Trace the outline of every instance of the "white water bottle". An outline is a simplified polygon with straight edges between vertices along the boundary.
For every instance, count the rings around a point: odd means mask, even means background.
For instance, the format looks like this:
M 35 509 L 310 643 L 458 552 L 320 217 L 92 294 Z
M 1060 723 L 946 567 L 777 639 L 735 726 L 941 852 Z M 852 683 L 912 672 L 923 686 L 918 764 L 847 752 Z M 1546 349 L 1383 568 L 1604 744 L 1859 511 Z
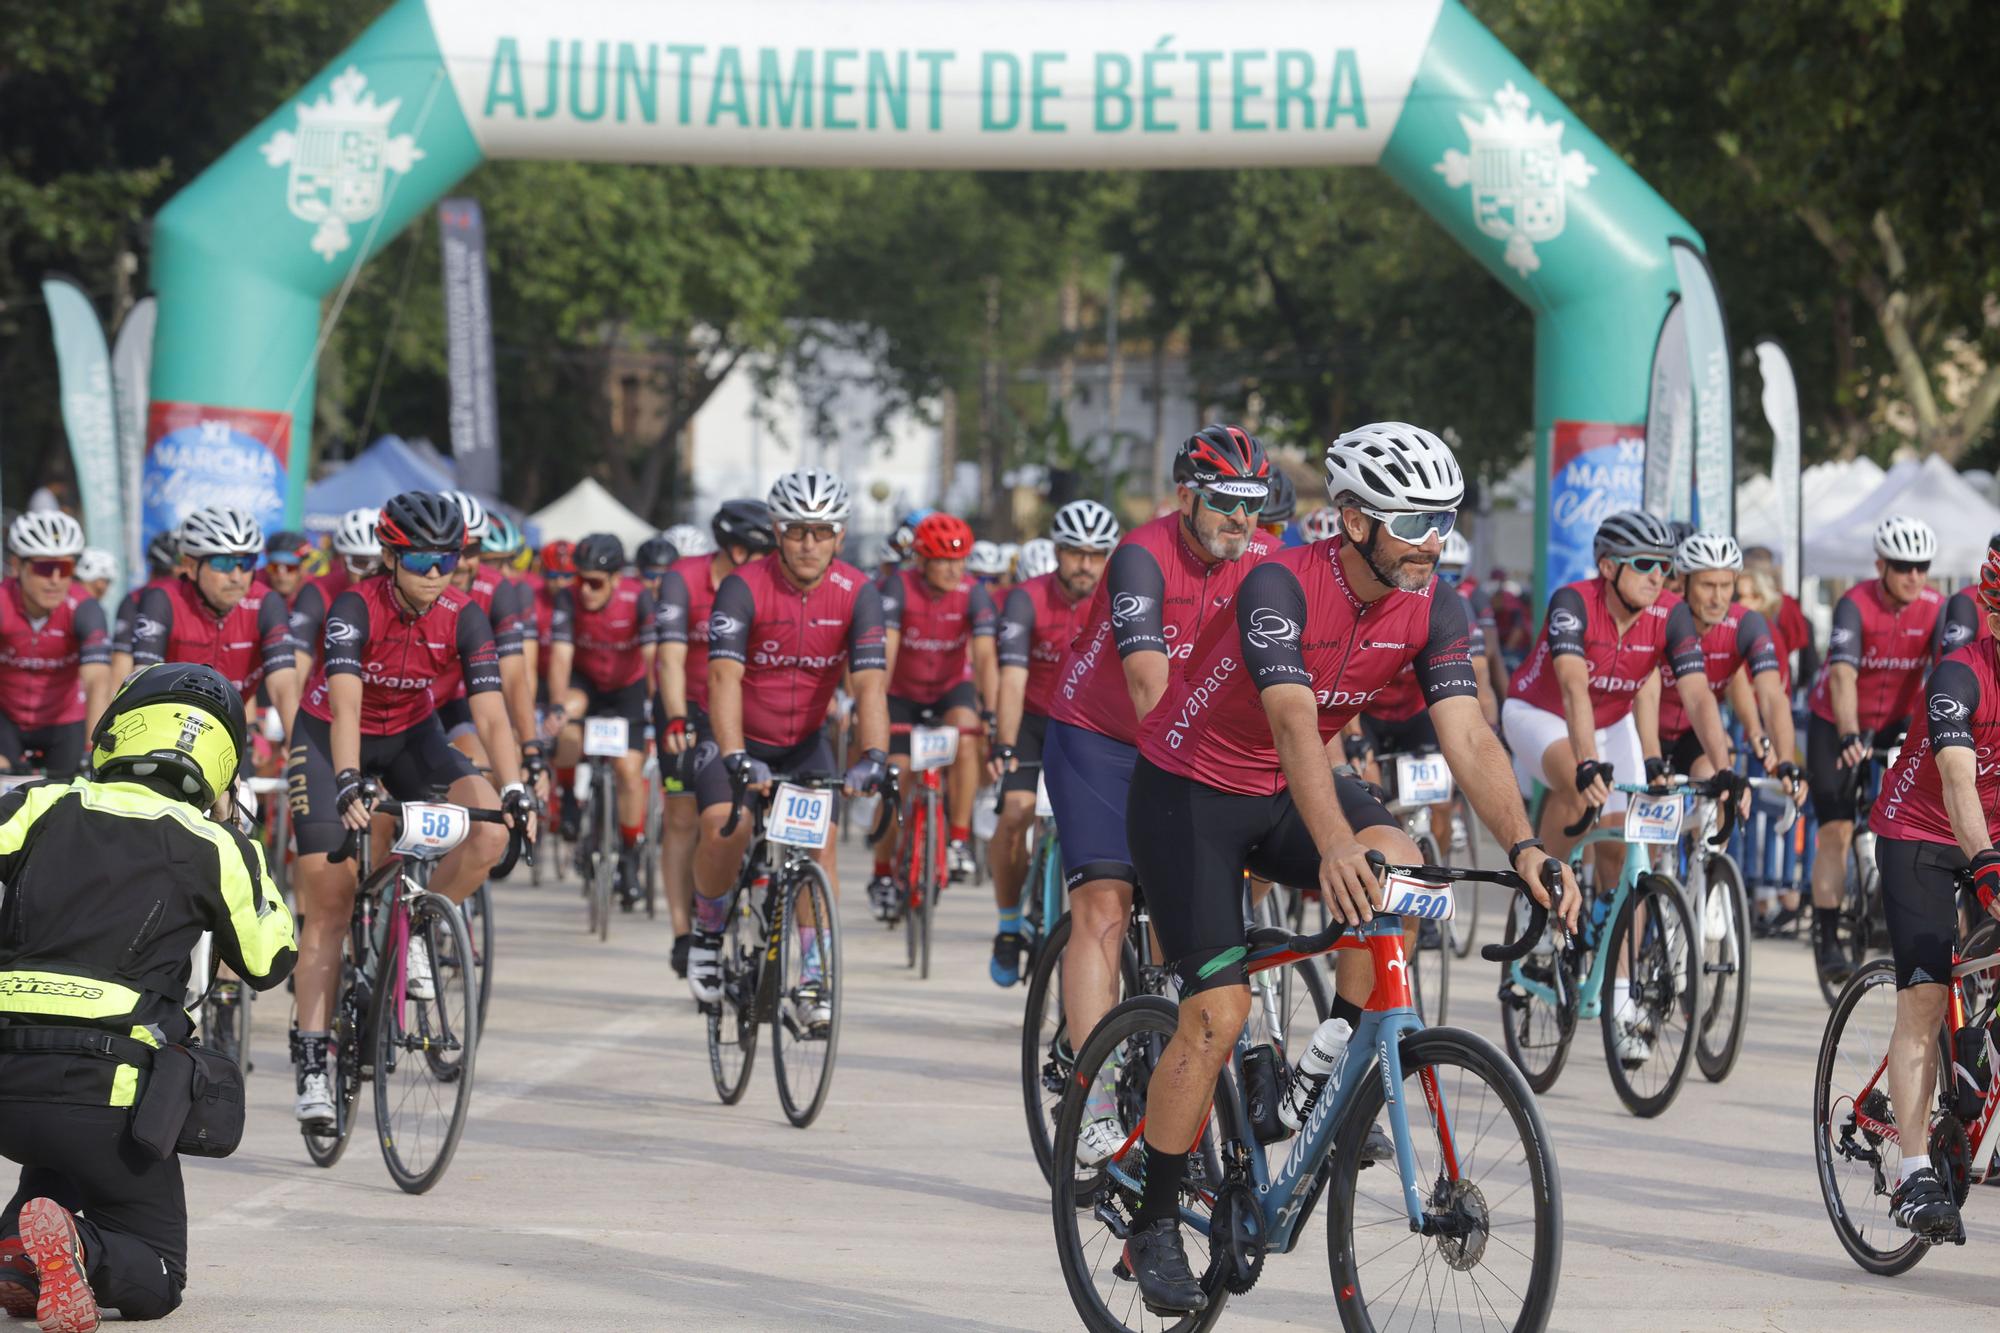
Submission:
M 1287 1128 L 1296 1132 L 1306 1120 L 1330 1077 L 1343 1060 L 1353 1029 L 1345 1018 L 1333 1018 L 1325 1021 L 1314 1033 L 1296 1067 L 1289 1087 L 1279 1106 L 1280 1118 Z

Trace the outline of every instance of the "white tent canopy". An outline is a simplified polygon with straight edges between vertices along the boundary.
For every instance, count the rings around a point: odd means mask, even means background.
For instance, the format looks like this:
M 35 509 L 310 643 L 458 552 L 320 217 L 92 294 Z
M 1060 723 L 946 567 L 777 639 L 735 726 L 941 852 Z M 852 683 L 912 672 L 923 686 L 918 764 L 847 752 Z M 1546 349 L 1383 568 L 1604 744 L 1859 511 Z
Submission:
M 563 496 L 530 516 L 530 522 L 539 529 L 543 541 L 565 540 L 574 541 L 592 533 L 604 532 L 616 535 L 624 542 L 629 556 L 643 542 L 656 534 L 656 529 L 628 509 L 595 479 L 585 478 Z
M 1802 529 L 1809 536 L 1843 515 L 1880 486 L 1886 474 L 1871 459 L 1824 462 L 1805 469 L 1800 478 Z M 1762 545 L 1778 551 L 1781 539 L 1780 509 L 1776 488 L 1768 477 L 1759 475 L 1739 485 L 1736 500 L 1738 541 L 1745 547 Z
M 1931 571 L 1938 577 L 1964 579 L 1975 576 L 1986 554 L 1989 537 L 2000 529 L 2000 511 L 1938 455 L 1927 455 L 1922 462 L 1907 461 L 1894 466 L 1873 492 L 1828 523 L 1814 516 L 1808 503 L 1803 567 L 1818 577 L 1862 579 L 1874 575 L 1873 528 L 1884 518 L 1895 513 L 1925 520 L 1937 534 L 1940 549 Z

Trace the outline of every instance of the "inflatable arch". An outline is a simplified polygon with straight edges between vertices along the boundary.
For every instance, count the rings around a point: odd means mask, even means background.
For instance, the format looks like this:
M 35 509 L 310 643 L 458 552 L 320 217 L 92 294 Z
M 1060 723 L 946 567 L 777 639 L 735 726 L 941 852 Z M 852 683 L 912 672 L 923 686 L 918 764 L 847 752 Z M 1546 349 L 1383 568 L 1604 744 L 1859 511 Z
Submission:
M 1690 273 L 1706 274 L 1696 232 L 1455 0 L 1249 0 L 1225 6 L 1176 0 L 1016 0 L 982 4 L 924 0 L 747 0 L 727 6 L 681 0 L 399 0 L 332 64 L 165 206 L 155 224 L 153 281 L 160 300 L 143 496 L 149 533 L 224 494 L 273 520 L 300 512 L 324 301 L 405 226 L 489 156 L 766 165 L 1029 169 L 1378 165 L 1535 312 L 1538 587 L 1582 574 L 1596 517 L 1640 498 L 1656 349 Z

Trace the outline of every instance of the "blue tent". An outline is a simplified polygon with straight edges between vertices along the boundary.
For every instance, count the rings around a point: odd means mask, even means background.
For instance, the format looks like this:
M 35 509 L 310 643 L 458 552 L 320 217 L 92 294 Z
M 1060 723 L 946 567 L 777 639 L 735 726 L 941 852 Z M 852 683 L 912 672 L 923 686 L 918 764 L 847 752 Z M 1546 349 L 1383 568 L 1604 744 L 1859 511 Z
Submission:
M 331 531 L 349 509 L 378 506 L 393 495 L 410 489 L 443 490 L 457 486 L 450 460 L 395 436 L 382 436 L 338 472 L 306 487 L 303 522 L 309 532 Z

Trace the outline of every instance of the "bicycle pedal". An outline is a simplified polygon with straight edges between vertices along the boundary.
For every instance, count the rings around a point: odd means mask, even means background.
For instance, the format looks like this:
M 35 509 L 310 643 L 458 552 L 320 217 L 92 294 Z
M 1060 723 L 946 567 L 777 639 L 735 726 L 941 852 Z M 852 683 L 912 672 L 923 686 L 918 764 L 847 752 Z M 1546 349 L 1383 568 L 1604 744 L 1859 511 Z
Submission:
M 1133 1276 L 1122 1255 L 1112 1269 L 1113 1276 L 1122 1281 L 1133 1281 Z

